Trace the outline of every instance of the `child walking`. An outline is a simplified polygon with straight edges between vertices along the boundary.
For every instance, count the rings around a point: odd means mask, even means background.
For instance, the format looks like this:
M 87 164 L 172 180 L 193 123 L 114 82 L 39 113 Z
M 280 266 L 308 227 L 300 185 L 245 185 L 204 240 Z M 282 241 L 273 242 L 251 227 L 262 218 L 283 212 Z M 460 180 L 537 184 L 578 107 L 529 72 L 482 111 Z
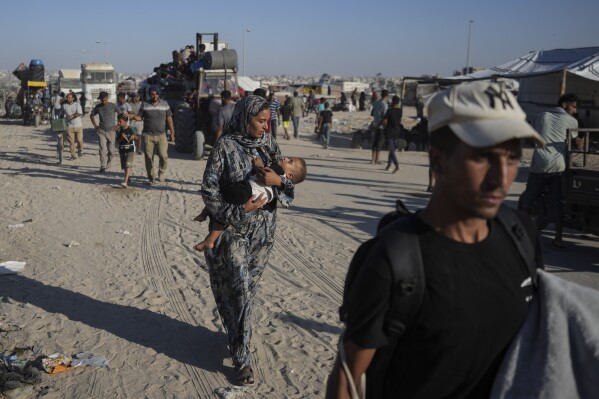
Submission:
M 329 107 L 329 103 L 325 101 L 324 106 L 324 110 L 320 114 L 320 120 L 319 124 L 318 129 L 320 133 L 321 141 L 323 141 L 323 148 L 327 149 L 329 147 L 331 124 L 332 124 L 333 114 Z
M 280 110 L 282 117 L 282 123 L 284 130 L 285 139 L 289 140 L 290 138 L 288 131 L 290 118 L 291 118 L 291 99 L 287 96 L 283 104 L 280 109 Z
M 117 117 L 118 122 L 115 128 L 116 132 L 116 140 L 119 146 L 119 154 L 121 162 L 121 167 L 124 171 L 124 180 L 121 184 L 122 188 L 127 188 L 128 186 L 132 168 L 135 151 L 135 141 L 139 142 L 139 135 L 136 129 L 129 126 L 128 123 L 128 116 L 124 113 L 120 113 Z

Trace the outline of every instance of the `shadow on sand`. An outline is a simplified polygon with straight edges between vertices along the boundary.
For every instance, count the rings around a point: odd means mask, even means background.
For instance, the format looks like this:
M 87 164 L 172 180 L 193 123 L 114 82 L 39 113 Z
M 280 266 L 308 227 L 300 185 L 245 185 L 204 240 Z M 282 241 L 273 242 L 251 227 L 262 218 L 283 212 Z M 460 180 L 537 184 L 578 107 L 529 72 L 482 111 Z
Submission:
M 60 313 L 72 320 L 83 323 L 93 328 L 100 329 L 126 340 L 154 350 L 180 362 L 212 372 L 223 371 L 223 359 L 229 355 L 226 351 L 227 342 L 225 334 L 208 330 L 202 326 L 195 326 L 149 310 L 100 301 L 84 295 L 58 287 L 51 286 L 17 274 L 9 279 L 3 278 L 0 281 L 4 299 L 9 298 L 14 301 L 31 304 L 49 313 Z

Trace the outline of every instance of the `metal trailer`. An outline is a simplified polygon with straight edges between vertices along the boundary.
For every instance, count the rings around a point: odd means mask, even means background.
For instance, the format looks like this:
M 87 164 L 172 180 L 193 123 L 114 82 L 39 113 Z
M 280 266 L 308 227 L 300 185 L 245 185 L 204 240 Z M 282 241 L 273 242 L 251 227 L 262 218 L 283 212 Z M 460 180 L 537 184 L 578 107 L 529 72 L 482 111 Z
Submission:
M 599 128 L 580 128 L 569 130 L 567 137 L 571 137 L 571 133 L 578 133 L 578 137 L 582 139 L 582 145 L 576 147 L 576 141 L 567 139 L 567 147 L 566 170 L 564 176 L 564 199 L 565 215 L 564 226 L 577 229 L 585 233 L 599 235 Z

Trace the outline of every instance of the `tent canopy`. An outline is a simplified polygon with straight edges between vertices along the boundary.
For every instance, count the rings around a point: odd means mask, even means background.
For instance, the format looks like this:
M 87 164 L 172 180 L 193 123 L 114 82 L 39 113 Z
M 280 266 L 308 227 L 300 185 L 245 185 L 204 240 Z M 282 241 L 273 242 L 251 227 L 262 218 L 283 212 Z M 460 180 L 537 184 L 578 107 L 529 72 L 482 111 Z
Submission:
M 237 76 L 239 87 L 241 87 L 245 92 L 250 93 L 251 93 L 256 89 L 261 87 L 260 81 L 256 81 L 246 76 Z
M 587 79 L 599 81 L 599 47 L 586 47 L 582 48 L 533 51 L 525 55 L 501 65 L 466 75 L 449 77 L 445 79 L 452 80 L 476 80 L 489 79 L 493 77 L 501 77 L 517 79 L 555 73 L 566 70 L 571 73 Z

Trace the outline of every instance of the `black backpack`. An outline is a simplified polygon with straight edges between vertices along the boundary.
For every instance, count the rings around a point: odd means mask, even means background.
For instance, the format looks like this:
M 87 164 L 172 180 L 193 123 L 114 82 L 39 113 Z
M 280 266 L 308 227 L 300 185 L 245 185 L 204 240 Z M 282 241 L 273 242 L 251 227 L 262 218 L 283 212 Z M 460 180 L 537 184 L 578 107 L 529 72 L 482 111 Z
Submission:
M 390 299 L 390 306 L 385 318 L 385 328 L 389 344 L 383 348 L 378 348 L 367 371 L 366 398 L 381 398 L 386 374 L 398 340 L 414 322 L 421 306 L 425 290 L 425 282 L 422 257 L 415 221 L 416 215 L 408 210 L 401 200 L 396 200 L 396 210 L 385 215 L 379 222 L 376 237 L 365 242 L 359 247 L 351 261 L 345 281 L 342 306 L 339 308 L 341 321 L 346 323 L 354 284 L 362 266 L 372 251 L 383 251 L 390 262 L 393 279 L 393 292 Z M 525 263 L 532 278 L 533 285 L 536 290 L 536 267 L 542 267 L 542 260 L 535 261 L 535 248 L 531 236 L 514 210 L 502 204 L 497 214 L 497 220 L 512 239 Z

